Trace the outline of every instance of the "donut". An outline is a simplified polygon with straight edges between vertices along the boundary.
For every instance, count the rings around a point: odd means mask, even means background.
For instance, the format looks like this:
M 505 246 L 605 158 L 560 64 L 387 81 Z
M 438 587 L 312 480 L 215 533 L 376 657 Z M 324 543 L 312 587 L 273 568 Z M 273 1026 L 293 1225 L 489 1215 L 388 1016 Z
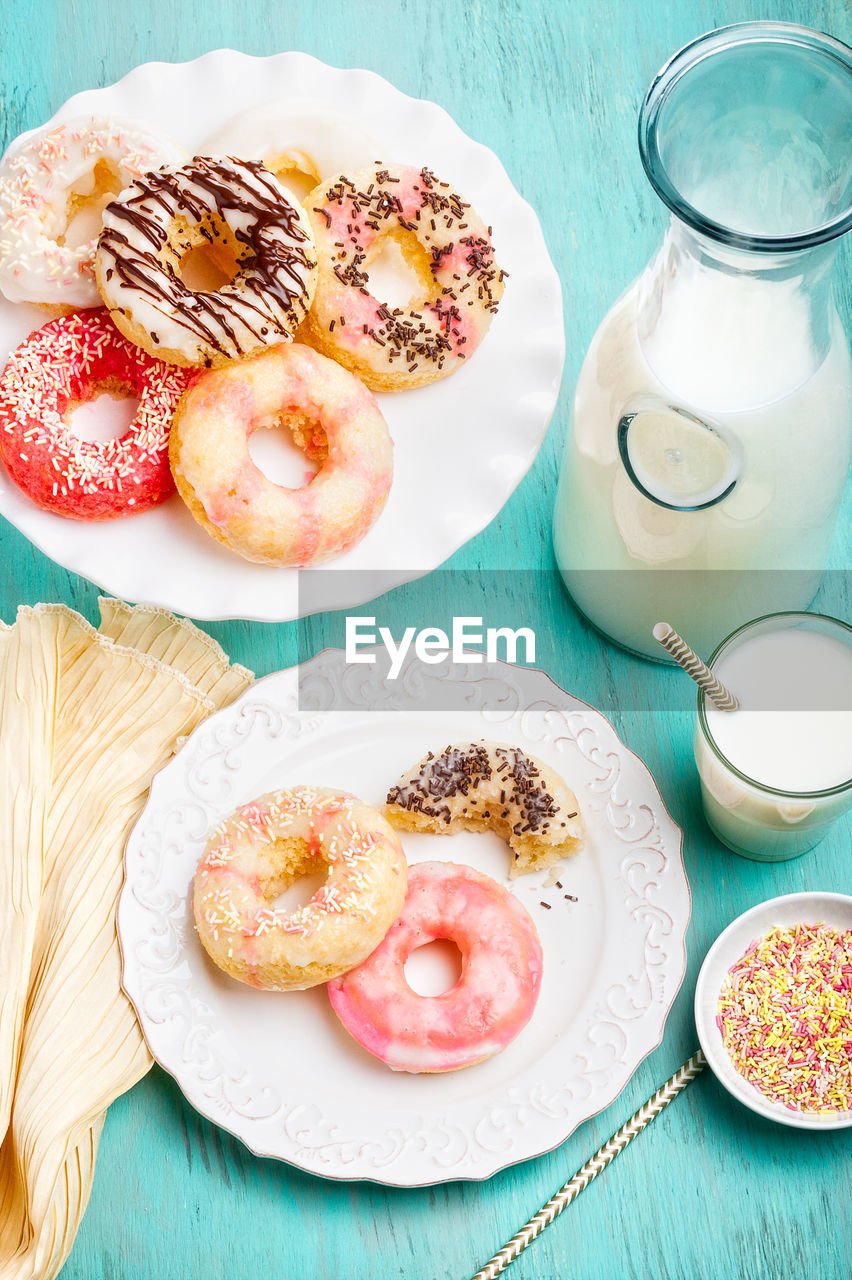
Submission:
M 200 375 L 179 406 L 173 422 L 170 445 L 171 466 L 179 493 L 194 517 L 209 534 L 251 562 L 304 567 L 344 553 L 365 535 L 384 507 L 393 473 L 392 444 L 386 423 L 371 393 L 346 370 L 302 344 L 272 346 L 261 354 Z M 321 467 L 305 487 L 292 489 L 272 483 L 252 461 L 247 442 L 254 429 L 281 424 L 289 426 L 296 444 Z
M 184 153 L 174 144 L 137 125 L 91 116 L 44 128 L 11 148 L 0 163 L 0 292 L 10 301 L 79 308 L 101 305 L 93 267 L 101 206 L 143 173 L 164 164 L 180 164 Z
M 192 901 L 199 941 L 215 964 L 232 977 L 257 988 L 283 991 L 306 989 L 333 978 L 364 960 L 376 947 L 401 911 L 407 888 L 407 863 L 397 836 L 378 811 L 352 795 L 325 788 L 300 786 L 270 792 L 238 808 L 211 835 L 195 874 Z M 304 906 L 288 911 L 274 904 L 277 898 L 300 877 L 327 869 L 327 879 Z
M 296 104 L 289 102 L 272 102 L 238 113 L 201 145 L 203 155 L 234 156 L 260 161 L 294 194 L 301 186 L 299 199 L 325 177 L 353 168 L 360 168 L 382 152 L 379 143 L 358 127 L 346 116 L 330 109 L 320 102 L 303 99 Z
M 0 377 L 0 456 L 11 479 L 40 506 L 56 514 L 83 520 L 104 520 L 141 512 L 167 499 L 175 490 L 168 459 L 169 433 L 174 409 L 192 376 L 148 355 L 128 342 L 114 327 L 104 307 L 61 316 L 32 333 L 13 353 Z M 136 397 L 140 402 L 129 429 L 119 438 L 97 443 L 76 437 L 68 417 L 73 408 L 103 392 Z
M 317 186 L 304 200 L 317 248 L 318 278 L 314 302 L 300 336 L 356 373 L 372 390 L 395 391 L 416 387 L 449 375 L 473 354 L 488 328 L 503 291 L 503 272 L 496 266 L 489 231 L 462 197 L 428 170 L 377 163 L 348 176 L 341 174 Z M 420 286 L 406 308 L 383 303 L 370 293 L 369 268 L 389 240 L 395 241 Z
M 127 337 L 153 354 L 181 366 L 215 366 L 273 344 L 290 340 L 309 307 L 315 286 L 316 266 L 309 224 L 304 214 L 262 164 L 250 161 L 196 157 L 186 166 L 152 172 L 134 182 L 104 210 L 95 263 L 98 288 L 117 325 Z M 199 246 L 210 253 L 227 282 L 215 291 L 193 291 L 180 277 L 181 264 Z
M 400 916 L 371 955 L 357 967 L 327 985 L 332 1008 L 346 1029 L 363 1047 L 393 1069 L 415 1073 L 451 1071 L 479 1063 L 503 1049 L 529 1022 L 538 999 L 542 972 L 542 951 L 534 925 L 526 909 L 502 885 L 469 867 L 440 862 L 423 862 L 410 868 L 408 891 Z M 405 980 L 404 965 L 413 950 L 438 938 L 453 941 L 461 952 L 462 972 L 456 985 L 441 995 L 429 997 L 416 994 Z
M 483 741 L 448 745 L 439 755 L 430 752 L 389 789 L 384 813 L 398 829 L 443 834 L 491 829 L 507 841 L 513 853 L 509 877 L 548 867 L 556 861 L 573 855 L 583 846 L 585 829 L 575 794 L 552 769 L 516 746 Z

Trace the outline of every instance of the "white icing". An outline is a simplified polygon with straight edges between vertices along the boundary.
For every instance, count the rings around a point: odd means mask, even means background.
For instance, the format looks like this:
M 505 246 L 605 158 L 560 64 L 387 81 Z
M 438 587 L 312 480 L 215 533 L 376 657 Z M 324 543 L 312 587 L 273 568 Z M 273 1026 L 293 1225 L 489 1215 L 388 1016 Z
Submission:
M 134 324 L 155 336 L 155 348 L 179 352 L 192 364 L 205 364 L 222 355 L 238 356 L 275 341 L 289 340 L 309 307 L 315 285 L 315 252 L 309 222 L 298 204 L 292 204 L 282 186 L 260 166 L 197 157 L 188 166 L 160 173 L 155 190 L 136 182 L 104 211 L 104 228 L 98 245 L 97 266 L 101 294 L 110 308 L 130 315 Z M 191 229 L 225 224 L 238 243 L 259 249 L 262 243 L 270 267 L 268 271 L 250 253 L 234 280 L 214 293 L 190 291 L 169 263 L 169 244 L 180 219 Z M 267 211 L 274 206 L 277 218 L 271 222 Z M 129 274 L 139 287 L 127 283 Z
M 117 171 L 122 186 L 160 165 L 181 163 L 183 152 L 173 143 L 138 126 L 92 116 L 46 128 L 19 144 L 15 142 L 0 163 L 0 289 L 9 301 L 80 307 L 96 306 L 100 301 L 93 271 L 96 236 L 84 239 L 81 244 L 61 243 L 68 230 L 69 197 L 74 193 L 84 198 L 95 189 L 94 169 L 99 160 L 107 162 Z

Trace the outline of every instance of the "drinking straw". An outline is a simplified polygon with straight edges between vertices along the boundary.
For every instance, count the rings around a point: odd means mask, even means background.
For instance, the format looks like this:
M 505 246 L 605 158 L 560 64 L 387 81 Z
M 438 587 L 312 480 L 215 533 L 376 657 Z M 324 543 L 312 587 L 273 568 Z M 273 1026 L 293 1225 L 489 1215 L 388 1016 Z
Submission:
M 590 1159 L 512 1238 L 497 1254 L 476 1273 L 472 1280 L 495 1280 L 589 1184 L 619 1153 L 641 1131 L 698 1075 L 707 1063 L 702 1051 L 698 1050 Z
M 738 700 L 717 678 L 711 670 L 672 627 L 667 622 L 659 622 L 654 626 L 652 634 L 681 667 L 702 689 L 710 700 L 721 710 L 730 711 L 739 709 L 740 705 Z

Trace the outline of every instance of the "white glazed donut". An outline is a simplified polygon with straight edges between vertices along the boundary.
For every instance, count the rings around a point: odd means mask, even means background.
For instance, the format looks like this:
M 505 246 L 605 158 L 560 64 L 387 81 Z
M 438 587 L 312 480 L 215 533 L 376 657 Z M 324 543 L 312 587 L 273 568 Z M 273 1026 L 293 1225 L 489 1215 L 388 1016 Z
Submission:
M 298 103 L 273 102 L 238 113 L 201 145 L 201 153 L 206 155 L 233 156 L 260 161 L 287 187 L 295 176 L 308 181 L 304 192 L 296 192 L 299 198 L 324 178 L 336 173 L 364 167 L 384 151 L 379 143 L 345 116 L 317 102 L 305 100 Z
M 9 149 L 0 164 L 0 289 L 9 301 L 80 308 L 101 305 L 93 269 L 97 232 L 76 246 L 65 242 L 67 228 L 81 202 L 107 200 L 148 170 L 182 162 L 183 152 L 175 144 L 139 126 L 92 116 L 50 126 Z
M 197 870 L 193 890 L 193 909 L 200 940 L 215 963 L 231 976 L 256 988 L 298 991 L 325 982 L 364 960 L 377 946 L 402 909 L 407 887 L 407 864 L 399 839 L 378 811 L 352 795 L 320 787 L 298 786 L 265 794 L 231 814 L 211 836 Z M 305 905 L 292 911 L 276 906 L 276 899 L 296 878 L 324 870 L 328 878 Z
M 274 176 L 258 162 L 196 156 L 189 164 L 144 175 L 105 208 L 95 263 L 98 287 L 119 330 L 151 354 L 181 366 L 216 366 L 277 343 L 291 341 L 312 300 L 316 278 L 315 251 L 308 220 Z M 186 254 L 202 245 L 228 258 L 234 270 L 231 280 L 216 291 L 194 291 L 183 282 L 178 271 Z
M 393 825 L 400 829 L 449 835 L 461 830 L 493 830 L 507 841 L 513 854 L 509 877 L 548 867 L 558 860 L 574 855 L 583 847 L 586 831 L 575 794 L 549 766 L 516 746 L 485 741 L 451 744 L 438 754 L 430 752 L 410 770 L 388 792 L 385 813 Z

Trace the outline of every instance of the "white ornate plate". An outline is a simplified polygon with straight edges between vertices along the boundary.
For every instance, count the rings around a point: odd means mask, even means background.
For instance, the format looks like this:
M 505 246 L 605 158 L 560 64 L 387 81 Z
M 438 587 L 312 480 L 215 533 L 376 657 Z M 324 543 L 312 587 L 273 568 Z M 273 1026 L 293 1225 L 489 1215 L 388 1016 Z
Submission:
M 412 1186 L 460 1178 L 481 1179 L 512 1163 L 548 1151 L 618 1095 L 641 1060 L 660 1042 L 667 1014 L 683 977 L 690 898 L 681 856 L 681 839 L 644 764 L 624 746 L 601 714 L 559 689 L 544 673 L 505 665 L 407 668 L 395 684 L 381 680 L 376 667 L 345 667 L 341 653 L 330 649 L 303 666 L 267 677 L 199 728 L 153 783 L 148 804 L 128 843 L 118 922 L 124 960 L 123 981 L 153 1054 L 201 1113 L 239 1137 L 257 1154 L 279 1157 L 315 1174 Z M 500 1055 L 473 1068 L 443 1075 L 395 1074 L 360 1048 L 336 1021 L 323 988 L 288 995 L 256 991 L 227 978 L 209 962 L 194 932 L 189 901 L 192 876 L 209 832 L 232 808 L 273 787 L 305 782 L 347 789 L 377 805 L 400 773 L 426 752 L 458 739 L 486 736 L 522 746 L 560 770 L 577 792 L 589 832 L 587 847 L 553 874 L 537 873 L 509 884 L 535 920 L 544 948 L 544 975 L 540 999 L 530 1024 Z M 404 837 L 407 858 L 466 862 L 509 885 L 507 846 L 491 832 Z
M 113 86 L 74 95 L 52 118 L 57 121 L 92 112 L 141 121 L 170 135 L 191 153 L 234 114 L 269 101 L 321 100 L 325 108 L 356 116 L 366 132 L 385 143 L 389 159 L 427 164 L 441 177 L 454 182 L 492 227 L 497 259 L 509 275 L 501 307 L 475 359 L 448 379 L 419 390 L 379 398 L 395 442 L 395 477 L 388 504 L 376 525 L 357 547 L 328 566 L 327 579 L 313 584 L 310 610 L 351 607 L 364 602 L 362 578 L 333 570 L 386 570 L 384 590 L 432 571 L 496 515 L 535 459 L 556 402 L 565 355 L 560 285 L 535 214 L 514 188 L 497 156 L 465 135 L 441 107 L 408 97 L 371 71 L 334 69 L 301 52 L 258 58 L 223 49 L 184 64 L 151 63 L 140 66 Z M 160 605 L 199 618 L 292 619 L 300 615 L 297 571 L 249 564 L 208 538 L 176 497 L 155 510 L 106 525 L 70 521 L 40 510 L 9 482 L 0 465 L 0 512 L 51 558 L 121 598 Z M 0 302 L 0 353 L 3 357 L 46 318 L 44 310 Z

